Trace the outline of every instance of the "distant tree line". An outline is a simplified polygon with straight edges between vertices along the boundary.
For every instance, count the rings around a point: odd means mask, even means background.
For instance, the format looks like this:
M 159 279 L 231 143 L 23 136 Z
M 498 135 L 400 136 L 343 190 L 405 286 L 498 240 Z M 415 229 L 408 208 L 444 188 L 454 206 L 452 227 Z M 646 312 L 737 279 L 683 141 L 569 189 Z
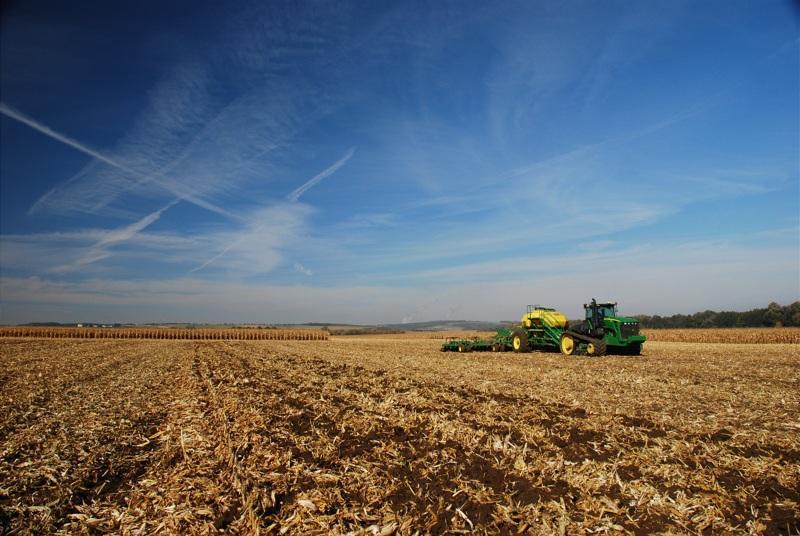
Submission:
M 720 312 L 708 310 L 688 315 L 678 314 L 670 316 L 649 315 L 636 315 L 642 327 L 649 328 L 711 328 L 744 327 L 800 327 L 800 300 L 789 305 L 783 306 L 772 301 L 766 308 L 753 309 L 745 312 L 725 311 Z

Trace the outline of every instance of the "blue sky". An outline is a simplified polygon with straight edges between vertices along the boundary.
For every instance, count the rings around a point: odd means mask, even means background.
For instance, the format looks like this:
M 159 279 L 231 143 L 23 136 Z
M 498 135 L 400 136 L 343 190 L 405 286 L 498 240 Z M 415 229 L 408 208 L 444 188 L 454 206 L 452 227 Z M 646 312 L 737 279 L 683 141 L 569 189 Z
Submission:
M 109 321 L 284 322 L 322 321 L 381 323 L 461 318 L 491 320 L 516 318 L 528 303 L 552 304 L 573 316 L 590 297 L 617 299 L 627 313 L 669 313 L 713 309 L 743 309 L 800 298 L 798 14 L 792 2 L 508 2 L 496 7 L 483 2 L 388 3 L 290 2 L 48 3 L 16 2 L 3 13 L 0 75 L 0 322 L 105 320 Z

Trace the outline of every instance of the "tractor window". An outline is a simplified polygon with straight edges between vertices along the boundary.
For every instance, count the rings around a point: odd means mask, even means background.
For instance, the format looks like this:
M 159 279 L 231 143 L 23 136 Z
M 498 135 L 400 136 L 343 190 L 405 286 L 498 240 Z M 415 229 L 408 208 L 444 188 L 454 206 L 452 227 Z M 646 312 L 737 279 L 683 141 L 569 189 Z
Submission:
M 616 306 L 608 305 L 606 305 L 601 307 L 601 312 L 604 317 L 616 317 L 617 315 Z

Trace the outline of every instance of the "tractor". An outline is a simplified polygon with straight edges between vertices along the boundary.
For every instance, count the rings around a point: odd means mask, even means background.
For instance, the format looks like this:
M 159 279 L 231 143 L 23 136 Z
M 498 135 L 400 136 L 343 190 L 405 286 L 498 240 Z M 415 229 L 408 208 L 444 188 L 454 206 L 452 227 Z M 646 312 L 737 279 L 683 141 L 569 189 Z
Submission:
M 647 338 L 639 334 L 639 322 L 634 318 L 618 316 L 616 302 L 597 303 L 593 298 L 590 304 L 584 304 L 585 319 L 573 325 L 570 324 L 565 315 L 552 308 L 535 305 L 529 305 L 518 326 L 511 329 L 501 328 L 491 339 L 465 339 L 449 341 L 442 346 L 442 351 L 504 351 L 527 352 L 531 350 L 558 351 L 566 355 L 581 353 L 591 356 L 600 356 L 608 354 L 640 355 L 642 346 Z
M 647 338 L 639 333 L 639 323 L 637 319 L 631 317 L 619 316 L 616 302 L 609 302 L 599 303 L 593 298 L 589 304 L 583 304 L 586 319 L 574 325 L 569 325 L 567 329 L 562 335 L 558 344 L 563 354 L 570 355 L 574 352 L 577 343 L 585 342 L 585 350 L 588 355 L 618 354 L 627 355 L 641 355 L 642 345 Z

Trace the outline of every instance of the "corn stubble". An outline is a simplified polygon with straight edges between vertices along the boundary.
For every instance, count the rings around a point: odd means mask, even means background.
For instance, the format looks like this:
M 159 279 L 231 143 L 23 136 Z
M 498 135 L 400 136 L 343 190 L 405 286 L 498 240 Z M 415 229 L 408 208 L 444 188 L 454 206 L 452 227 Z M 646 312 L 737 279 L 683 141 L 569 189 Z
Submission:
M 485 533 L 585 534 L 672 533 L 774 534 L 797 531 L 800 514 L 800 411 L 800 359 L 797 346 L 648 342 L 644 357 L 567 358 L 557 354 L 442 354 L 436 340 L 396 337 L 335 337 L 328 341 L 209 341 L 0 339 L 0 437 L 0 522 L 12 533 L 348 534 Z

